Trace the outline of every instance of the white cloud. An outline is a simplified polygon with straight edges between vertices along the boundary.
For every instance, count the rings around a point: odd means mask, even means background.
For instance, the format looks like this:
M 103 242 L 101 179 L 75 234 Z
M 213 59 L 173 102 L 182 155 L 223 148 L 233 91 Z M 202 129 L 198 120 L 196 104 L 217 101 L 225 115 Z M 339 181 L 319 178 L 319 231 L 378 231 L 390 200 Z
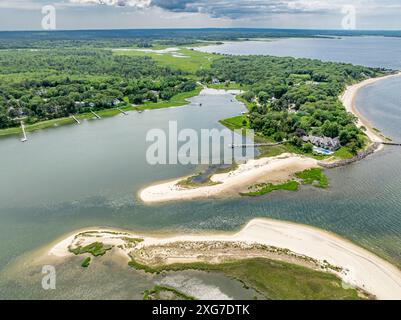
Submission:
M 68 0 L 75 4 L 92 4 L 125 7 L 147 8 L 152 7 L 158 7 L 170 12 L 196 12 L 208 14 L 214 17 L 227 17 L 232 19 L 273 14 L 323 13 L 341 12 L 341 8 L 345 5 L 354 5 L 362 10 L 376 10 L 379 8 L 383 10 L 387 8 L 399 8 L 400 4 L 398 0 Z
M 128 6 L 141 8 L 145 8 L 150 6 L 151 2 L 151 0 L 70 0 L 71 3 L 78 4 L 96 4 L 101 5 L 118 6 L 125 7 L 123 6 Z
M 401 0 L 0 0 L 0 29 L 11 29 L 18 25 L 20 29 L 38 25 L 38 21 L 41 17 L 41 6 L 53 3 L 58 11 L 59 26 L 71 28 L 72 21 L 79 28 L 106 28 L 110 27 L 127 28 L 162 27 L 211 27 L 215 26 L 297 28 L 340 28 L 343 15 L 341 10 L 344 5 L 355 5 L 358 21 L 358 28 L 372 29 L 391 28 L 401 28 Z M 30 25 L 27 21 L 33 21 Z

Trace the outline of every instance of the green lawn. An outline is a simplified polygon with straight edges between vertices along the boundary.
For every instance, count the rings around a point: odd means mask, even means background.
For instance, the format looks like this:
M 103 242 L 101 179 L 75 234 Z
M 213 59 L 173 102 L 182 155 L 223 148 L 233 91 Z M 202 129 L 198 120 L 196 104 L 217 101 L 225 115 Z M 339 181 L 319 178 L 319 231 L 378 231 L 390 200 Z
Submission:
M 176 52 L 162 53 L 144 52 L 137 49 L 127 50 L 113 50 L 113 54 L 117 55 L 138 56 L 148 56 L 152 58 L 160 64 L 169 67 L 173 69 L 179 69 L 186 72 L 193 74 L 200 70 L 210 68 L 213 61 L 221 57 L 217 55 L 206 53 L 201 52 L 183 47 L 176 47 L 180 50 Z M 178 53 L 185 57 L 176 57 L 173 55 Z M 169 46 L 164 46 L 156 49 L 156 50 L 165 49 Z M 154 47 L 150 49 L 155 50 Z
M 153 273 L 159 273 L 163 271 L 170 271 L 195 270 L 224 272 L 227 276 L 237 279 L 242 282 L 246 287 L 253 288 L 267 299 L 280 300 L 351 300 L 360 299 L 355 289 L 344 289 L 342 286 L 342 281 L 334 275 L 287 263 L 263 258 L 252 259 L 216 264 L 198 263 L 178 264 L 156 267 L 151 267 L 142 265 L 132 260 L 130 264 L 131 267 Z
M 135 109 L 145 110 L 146 109 L 158 109 L 179 106 L 187 105 L 189 103 L 188 99 L 193 97 L 199 95 L 199 94 L 203 88 L 202 86 L 198 86 L 195 90 L 187 92 L 180 93 L 174 96 L 169 100 L 171 101 L 159 101 L 155 103 L 149 102 L 146 103 L 142 105 L 135 107 Z
M 226 127 L 231 130 L 244 129 L 249 129 L 250 127 L 250 123 L 246 115 L 241 115 L 239 116 L 238 116 L 221 120 L 219 122 Z
M 337 150 L 334 154 L 334 156 L 341 159 L 345 159 L 352 158 L 354 155 L 350 152 L 349 148 L 345 147 L 341 147 L 341 148 Z

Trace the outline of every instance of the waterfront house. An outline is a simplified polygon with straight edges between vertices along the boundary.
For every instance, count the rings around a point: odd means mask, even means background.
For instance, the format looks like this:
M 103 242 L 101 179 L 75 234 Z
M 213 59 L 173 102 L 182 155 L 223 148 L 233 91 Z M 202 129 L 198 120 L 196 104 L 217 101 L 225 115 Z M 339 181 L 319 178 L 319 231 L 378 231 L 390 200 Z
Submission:
M 302 138 L 304 142 L 309 142 L 315 146 L 318 147 L 326 149 L 331 151 L 335 151 L 339 149 L 341 146 L 340 140 L 337 138 L 324 137 L 310 136 L 304 136 Z

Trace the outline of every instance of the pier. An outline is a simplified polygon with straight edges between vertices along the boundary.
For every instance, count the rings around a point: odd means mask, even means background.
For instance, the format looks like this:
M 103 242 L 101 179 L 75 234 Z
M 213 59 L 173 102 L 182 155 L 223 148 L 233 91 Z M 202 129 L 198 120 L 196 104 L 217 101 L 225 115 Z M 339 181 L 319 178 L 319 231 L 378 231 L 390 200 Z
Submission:
M 80 124 L 80 122 L 74 115 L 70 116 L 75 120 L 77 124 Z
M 122 114 L 127 115 L 129 114 L 120 108 L 115 108 L 122 113 Z
M 383 145 L 396 146 L 401 146 L 401 143 L 389 142 L 382 142 Z
M 101 118 L 98 114 L 93 111 L 90 112 L 96 117 L 96 118 L 101 119 Z
M 25 129 L 25 127 L 22 121 L 20 122 L 23 135 L 23 139 L 22 137 L 21 142 L 26 142 L 28 140 L 27 137 Z
M 277 143 L 267 143 L 249 144 L 233 144 L 229 145 L 229 147 L 234 149 L 235 148 L 252 148 L 268 146 L 275 146 L 283 144 L 285 142 L 279 142 Z

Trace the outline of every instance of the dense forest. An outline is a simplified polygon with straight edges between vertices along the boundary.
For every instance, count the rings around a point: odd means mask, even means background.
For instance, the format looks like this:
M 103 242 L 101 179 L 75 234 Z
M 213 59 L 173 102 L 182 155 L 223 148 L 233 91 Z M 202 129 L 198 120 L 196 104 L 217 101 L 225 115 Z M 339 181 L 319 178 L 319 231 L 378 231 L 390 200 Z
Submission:
M 401 32 L 396 30 L 380 31 L 358 30 L 338 30 L 286 29 L 232 28 L 221 29 L 209 28 L 202 29 L 138 29 L 116 30 L 89 30 L 69 31 L 65 30 L 49 31 L 16 31 L 0 32 L 0 49 L 31 48 L 74 48 L 78 47 L 110 48 L 140 46 L 147 47 L 156 42 L 168 45 L 176 45 L 194 43 L 200 41 L 230 41 L 257 38 L 308 37 L 320 37 L 355 36 L 378 36 L 401 37 Z
M 196 81 L 230 83 L 242 86 L 246 91 L 242 97 L 250 109 L 249 120 L 251 128 L 276 142 L 286 140 L 306 152 L 311 152 L 312 144 L 302 142 L 301 137 L 306 134 L 335 138 L 339 137 L 341 144 L 354 153 L 365 144 L 364 134 L 356 127 L 354 116 L 346 112 L 338 98 L 347 84 L 383 74 L 388 71 L 346 64 L 323 62 L 317 60 L 259 56 L 221 56 L 213 60 L 211 67 L 200 68 L 196 75 L 167 63 L 158 63 L 149 56 L 121 55 L 113 54 L 113 50 L 104 48 L 132 46 L 139 48 L 157 46 L 175 46 L 192 43 L 202 40 L 227 40 L 246 35 L 251 36 L 273 34 L 278 37 L 290 34 L 297 36 L 313 35 L 311 31 L 246 29 L 213 30 L 205 29 L 196 30 L 184 29 L 169 32 L 159 30 L 81 31 L 63 31 L 51 33 L 0 33 L 0 47 L 12 47 L 13 49 L 0 50 L 0 129 L 18 126 L 21 120 L 29 124 L 91 111 L 142 104 L 150 102 L 170 101 L 177 94 L 195 91 Z M 16 49 L 20 47 L 30 47 L 30 49 Z
M 195 90 L 196 82 L 188 78 L 182 72 L 158 65 L 151 58 L 143 57 L 115 56 L 108 50 L 84 49 L 37 50 L 0 51 L 0 129 L 18 125 L 21 118 L 28 123 L 68 116 L 75 113 L 84 113 L 89 111 L 111 108 L 117 105 L 133 104 L 137 105 L 149 101 L 168 100 L 176 94 Z
M 209 82 L 215 77 L 221 82 L 235 82 L 250 89 L 242 96 L 248 103 L 250 110 L 250 124 L 253 129 L 276 141 L 288 140 L 298 147 L 304 148 L 307 153 L 311 151 L 312 145 L 303 143 L 301 136 L 307 134 L 334 138 L 339 137 L 342 145 L 347 146 L 354 152 L 363 146 L 364 138 L 362 132 L 355 126 L 355 117 L 344 109 L 338 98 L 348 84 L 368 78 L 378 76 L 386 71 L 347 64 L 325 62 L 307 59 L 283 58 L 264 56 L 249 56 L 237 57 L 229 56 L 214 62 L 211 70 L 200 73 L 204 80 Z

